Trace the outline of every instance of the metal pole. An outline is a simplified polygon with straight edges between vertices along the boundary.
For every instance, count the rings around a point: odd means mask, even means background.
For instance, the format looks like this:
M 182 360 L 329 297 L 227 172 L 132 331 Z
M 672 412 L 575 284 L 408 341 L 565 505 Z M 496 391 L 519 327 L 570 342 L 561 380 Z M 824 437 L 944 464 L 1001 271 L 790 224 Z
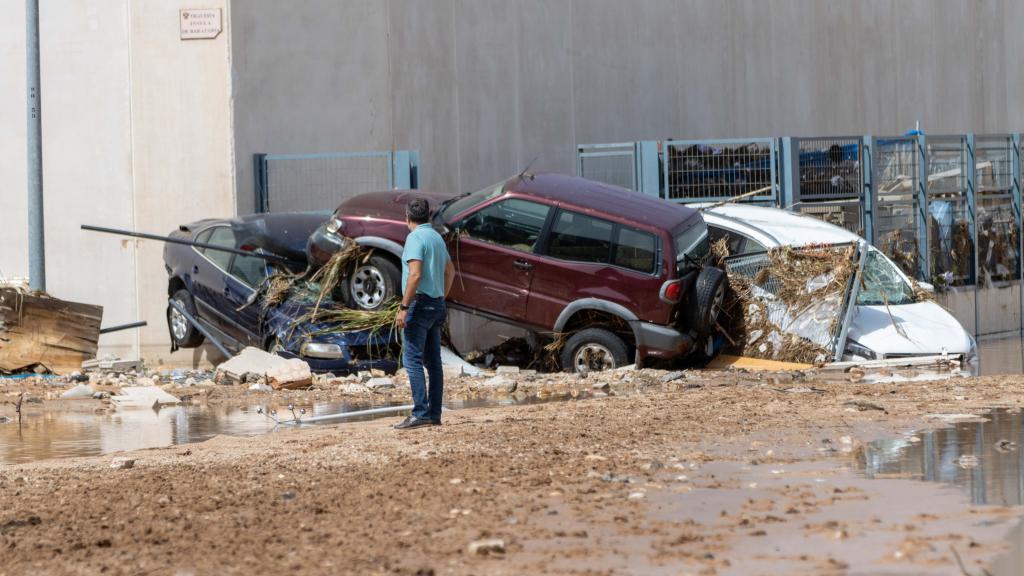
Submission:
M 41 129 L 41 103 L 39 41 L 39 7 L 38 0 L 26 0 L 26 77 L 27 99 L 27 163 L 29 266 L 30 289 L 34 291 L 46 291 L 45 269 L 44 216 Z
M 402 405 L 398 406 L 376 408 L 357 411 L 337 413 L 324 415 L 301 419 L 297 418 L 293 419 L 280 421 L 279 424 L 298 425 L 331 420 L 344 419 L 371 415 L 397 413 L 411 410 L 414 405 Z
M 167 303 L 176 310 L 212 344 L 216 348 L 228 359 L 232 358 L 233 354 L 225 348 L 223 344 L 205 328 L 175 300 L 172 297 Z

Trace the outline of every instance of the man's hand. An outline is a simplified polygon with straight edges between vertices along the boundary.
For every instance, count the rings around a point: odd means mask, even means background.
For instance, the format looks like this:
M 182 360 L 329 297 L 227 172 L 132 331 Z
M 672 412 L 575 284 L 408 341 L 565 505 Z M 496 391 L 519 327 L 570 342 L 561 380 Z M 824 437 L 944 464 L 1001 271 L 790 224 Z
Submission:
M 400 328 L 404 328 L 406 325 L 406 320 L 407 310 L 399 310 L 397 314 L 395 324 Z

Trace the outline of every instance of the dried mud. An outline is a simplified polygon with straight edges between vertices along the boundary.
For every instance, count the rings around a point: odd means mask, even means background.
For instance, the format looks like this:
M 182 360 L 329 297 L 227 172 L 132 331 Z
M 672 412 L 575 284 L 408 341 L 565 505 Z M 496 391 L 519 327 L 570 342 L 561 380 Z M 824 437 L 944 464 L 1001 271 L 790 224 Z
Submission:
M 202 443 L 116 455 L 134 460 L 133 468 L 112 468 L 113 456 L 38 462 L 0 468 L 0 575 L 27 574 L 732 574 L 959 573 L 953 549 L 973 574 L 991 563 L 1005 546 L 1002 541 L 1020 510 L 972 506 L 957 491 L 901 480 L 863 480 L 855 471 L 861 442 L 936 422 L 924 417 L 935 412 L 976 412 L 992 406 L 1018 407 L 1024 396 L 1023 377 L 1000 377 L 894 384 L 857 384 L 800 379 L 784 374 L 694 373 L 666 384 L 657 372 L 628 381 L 614 374 L 609 396 L 554 403 L 446 411 L 444 426 L 398 432 L 387 426 L 398 419 L 282 431 L 255 438 L 218 438 Z M 489 537 L 503 540 L 505 552 L 470 555 L 469 543 Z M 591 390 L 600 379 L 592 377 L 538 385 Z

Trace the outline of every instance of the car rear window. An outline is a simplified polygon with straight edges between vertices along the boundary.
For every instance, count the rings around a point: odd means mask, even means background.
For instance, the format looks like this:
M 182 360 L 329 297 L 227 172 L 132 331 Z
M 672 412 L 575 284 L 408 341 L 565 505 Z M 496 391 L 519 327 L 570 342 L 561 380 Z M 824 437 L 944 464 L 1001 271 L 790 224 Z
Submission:
M 619 231 L 618 239 L 614 247 L 614 263 L 619 266 L 645 273 L 653 273 L 655 265 L 656 240 L 654 234 L 623 226 Z
M 614 226 L 611 222 L 564 209 L 559 215 L 553 227 L 547 253 L 551 257 L 580 262 L 601 263 L 609 263 Z
M 676 259 L 678 263 L 687 263 L 695 265 L 704 261 L 710 252 L 710 243 L 708 238 L 707 227 L 702 218 L 701 220 L 680 233 L 675 235 L 674 240 L 676 255 Z

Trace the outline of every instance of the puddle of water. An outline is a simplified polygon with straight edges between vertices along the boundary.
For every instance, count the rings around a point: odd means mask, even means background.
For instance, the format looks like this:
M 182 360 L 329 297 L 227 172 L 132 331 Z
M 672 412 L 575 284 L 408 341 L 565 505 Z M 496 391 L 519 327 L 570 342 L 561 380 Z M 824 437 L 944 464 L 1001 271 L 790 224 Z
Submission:
M 217 435 L 252 436 L 290 427 L 278 425 L 264 414 L 258 413 L 258 405 L 240 408 L 201 406 L 166 407 L 158 411 L 146 409 L 126 409 L 107 414 L 97 414 L 91 411 L 98 405 L 89 400 L 82 404 L 67 403 L 41 411 L 24 413 L 21 427 L 16 420 L 0 425 L 0 466 L 57 458 L 87 456 L 205 441 Z M 450 409 L 536 403 L 572 399 L 568 396 L 538 397 L 530 396 L 520 399 L 510 397 L 500 398 L 456 400 L 446 403 L 445 408 Z M 304 407 L 306 413 L 303 418 L 402 404 L 383 404 L 326 402 L 294 407 L 297 412 Z M 397 418 L 396 413 L 347 419 L 343 422 L 378 418 Z M 277 405 L 278 419 L 289 419 L 292 415 L 283 407 Z M 578 399 L 594 396 L 589 392 L 584 391 L 579 394 Z M 324 424 L 337 424 L 340 420 Z
M 901 477 L 945 483 L 957 486 L 976 504 L 988 504 L 1014 506 L 1024 503 L 1024 452 L 1019 447 L 1024 441 L 1024 413 L 1001 409 L 985 414 L 984 421 L 958 422 L 949 427 L 875 442 L 865 447 L 865 474 L 869 477 Z
M 875 442 L 865 447 L 864 473 L 868 478 L 908 478 L 949 484 L 957 487 L 967 495 L 974 504 L 986 505 L 1018 506 L 1024 504 L 1024 427 L 1024 414 L 1015 410 L 998 409 L 984 415 L 983 421 L 958 422 L 949 427 Z M 994 576 L 1024 574 L 1024 527 L 1018 525 L 1009 536 L 1010 551 L 994 565 Z

